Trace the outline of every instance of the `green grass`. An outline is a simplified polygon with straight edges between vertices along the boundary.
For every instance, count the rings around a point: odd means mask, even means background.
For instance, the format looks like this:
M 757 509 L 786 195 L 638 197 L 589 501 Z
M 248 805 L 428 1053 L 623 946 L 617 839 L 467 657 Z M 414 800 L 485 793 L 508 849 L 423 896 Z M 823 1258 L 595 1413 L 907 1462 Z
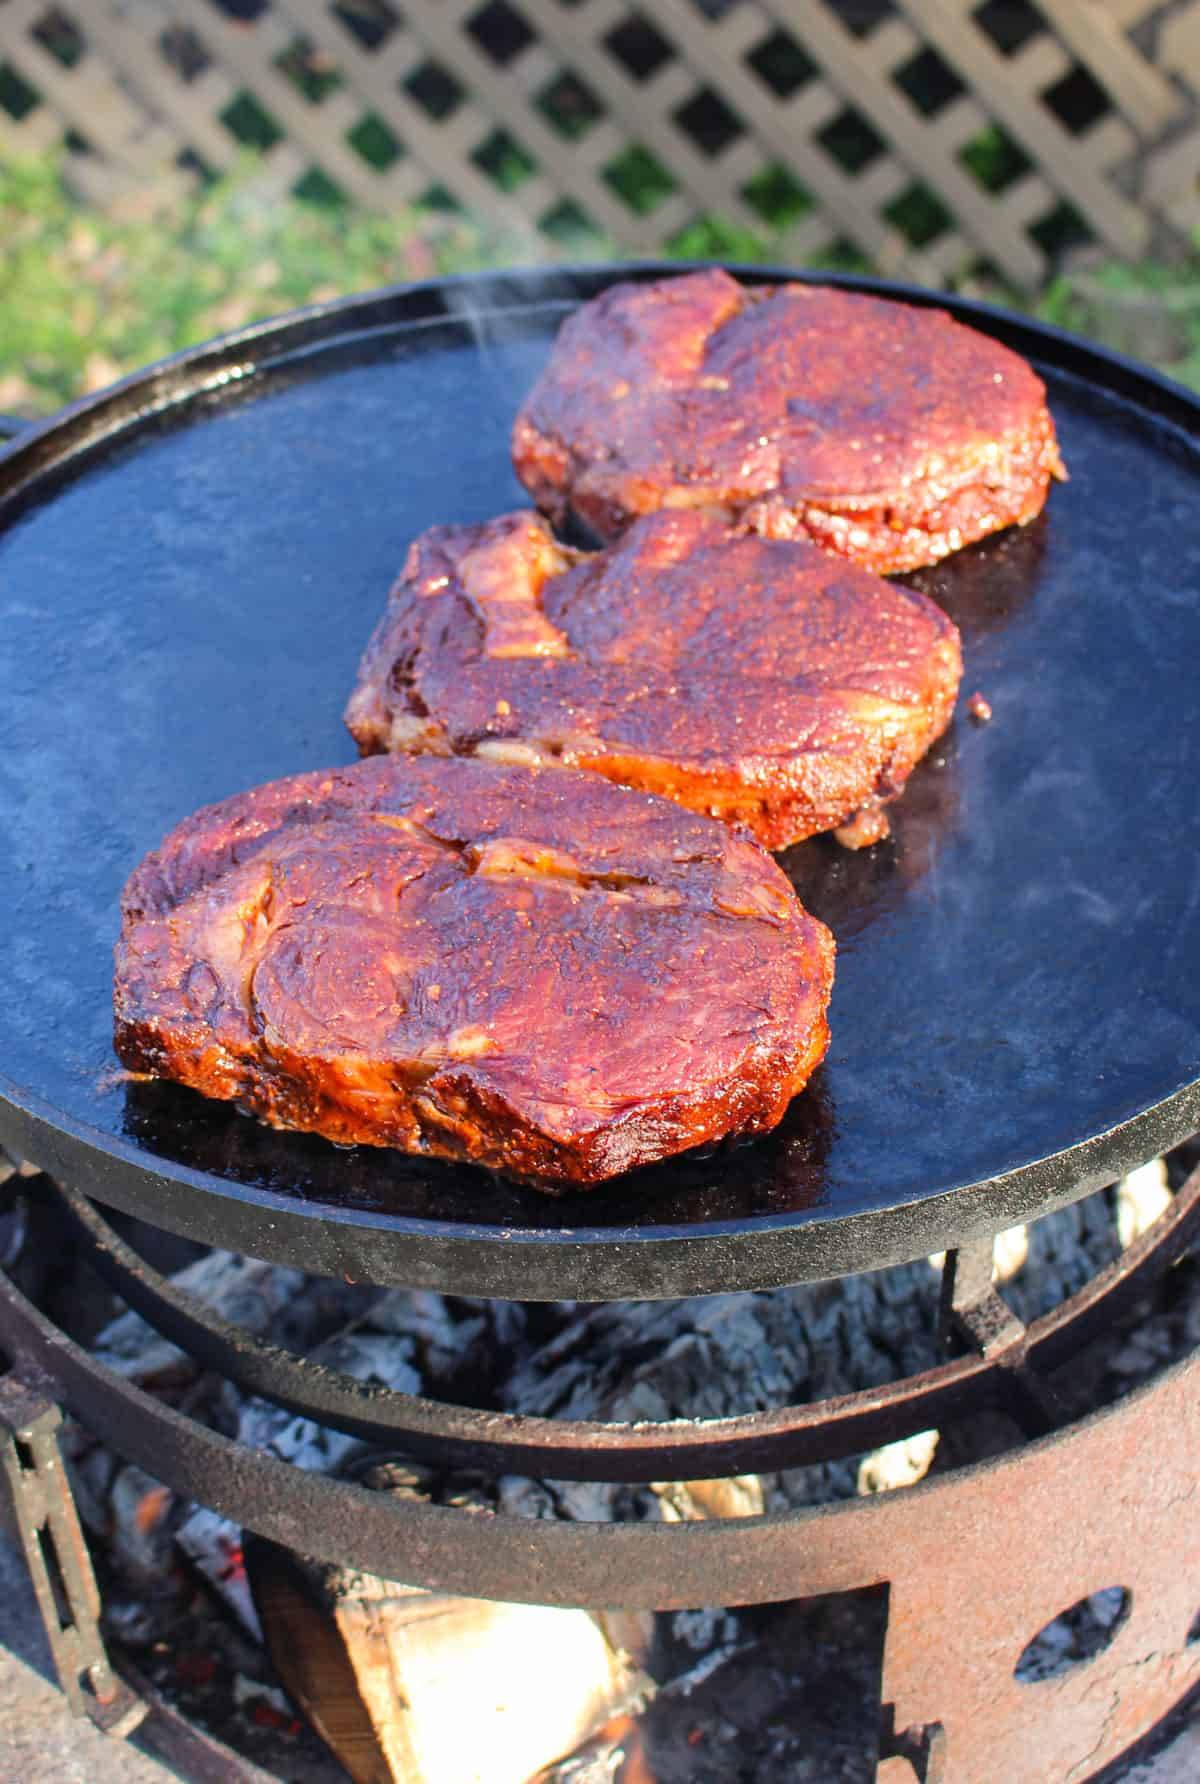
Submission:
M 265 200 L 256 189 L 252 166 L 162 213 L 116 220 L 72 202 L 52 160 L 0 162 L 0 410 L 35 413 L 53 408 L 150 360 L 250 322 L 317 299 L 400 281 L 485 265 L 503 256 L 503 243 L 455 215 L 410 212 L 381 216 L 342 206 Z
M 1059 326 L 1089 337 L 1132 358 L 1150 361 L 1182 383 L 1200 391 L 1200 240 L 1188 257 L 1175 264 L 1100 262 L 1054 280 L 1038 304 L 1038 315 Z
M 34 414 L 50 410 L 160 356 L 303 303 L 395 282 L 529 259 L 528 245 L 438 205 L 385 215 L 366 212 L 325 193 L 282 201 L 263 196 L 252 157 L 238 173 L 168 207 L 117 218 L 81 207 L 65 192 L 56 158 L 0 164 L 0 411 Z M 1061 276 L 1032 308 L 1047 319 L 1159 365 L 1200 389 L 1200 245 L 1182 265 L 1102 263 Z M 784 168 L 760 177 L 748 194 L 764 219 L 758 232 L 712 217 L 698 217 L 663 247 L 670 256 L 760 262 L 789 259 L 783 233 L 811 201 Z M 580 258 L 605 258 L 620 252 L 568 205 L 558 237 L 561 252 Z M 498 136 L 491 145 L 502 185 L 520 183 L 529 171 L 518 145 Z M 922 192 L 914 189 L 897 224 L 917 238 L 933 226 Z M 843 244 L 823 258 L 822 266 L 854 271 L 870 270 L 851 244 Z M 989 140 L 978 145 L 996 179 L 1001 179 L 1004 145 Z M 374 145 L 381 159 L 401 151 L 381 134 Z M 997 301 L 1020 302 L 997 285 Z M 657 186 L 642 197 L 650 205 L 661 195 Z

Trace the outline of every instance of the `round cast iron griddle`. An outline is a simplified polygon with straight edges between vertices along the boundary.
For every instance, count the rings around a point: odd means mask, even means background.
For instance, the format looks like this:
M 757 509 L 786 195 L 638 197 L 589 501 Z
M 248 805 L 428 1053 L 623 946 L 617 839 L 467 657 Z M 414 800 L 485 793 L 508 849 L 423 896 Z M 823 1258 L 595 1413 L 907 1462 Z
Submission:
M 1053 490 L 1045 516 L 917 577 L 963 628 L 966 694 L 980 688 L 996 712 L 989 726 L 960 717 L 894 809 L 894 840 L 854 856 L 816 839 L 784 857 L 803 898 L 838 934 L 829 1059 L 774 1136 L 650 1168 L 587 1194 L 554 1201 L 481 1172 L 269 1131 L 232 1109 L 168 1085 L 123 1083 L 110 1050 L 111 951 L 123 878 L 174 822 L 201 804 L 273 777 L 353 759 L 339 718 L 358 657 L 412 536 L 433 522 L 476 521 L 523 502 L 506 451 L 512 418 L 569 307 L 623 274 L 600 268 L 436 283 L 331 305 L 186 354 L 68 412 L 7 451 L 0 475 L 0 1139 L 105 1202 L 190 1236 L 327 1273 L 526 1299 L 646 1297 L 770 1285 L 876 1266 L 958 1242 L 1079 1196 L 1200 1126 L 1200 901 L 1190 848 L 1200 829 L 1200 406 L 1175 387 L 1053 331 L 964 302 L 937 300 L 1035 359 L 1046 376 L 1072 482 Z M 921 293 L 851 282 L 919 302 Z

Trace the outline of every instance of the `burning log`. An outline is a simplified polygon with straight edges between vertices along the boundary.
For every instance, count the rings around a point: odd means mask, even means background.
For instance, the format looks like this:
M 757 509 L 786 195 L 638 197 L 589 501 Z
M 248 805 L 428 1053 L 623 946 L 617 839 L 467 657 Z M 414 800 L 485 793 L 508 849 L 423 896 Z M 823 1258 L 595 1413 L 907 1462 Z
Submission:
M 527 1784 L 528 1779 L 574 1749 L 641 1695 L 645 1683 L 631 1657 L 613 1642 L 601 1619 L 582 1612 L 421 1593 L 398 1583 L 306 1561 L 272 1544 L 256 1541 L 247 1544 L 247 1566 L 269 1653 L 291 1697 L 359 1784 Z
M 522 1784 L 608 1722 L 642 1681 L 637 1665 L 649 1652 L 657 1628 L 653 1617 L 600 1621 L 583 1611 L 559 1611 L 418 1593 L 403 1585 L 317 1564 L 252 1540 L 241 1550 L 241 1532 L 213 1514 L 198 1509 L 179 1530 L 179 1543 L 249 1628 L 259 1628 L 288 1691 L 355 1778 L 453 1784 L 486 1777 L 488 1784 Z M 764 1500 L 758 1477 L 625 1487 L 596 1483 L 541 1482 L 512 1477 L 486 1482 L 400 1463 L 376 1462 L 362 1476 L 376 1490 L 519 1516 L 609 1520 L 629 1514 L 671 1521 L 759 1514 Z M 444 1377 L 459 1348 L 452 1307 L 437 1297 L 388 1296 L 383 1333 L 374 1329 L 380 1315 L 318 1349 L 315 1358 L 355 1376 L 417 1391 L 396 1369 L 414 1355 L 414 1333 L 423 1335 L 425 1365 L 438 1350 Z M 246 1401 L 238 1413 L 237 1436 L 296 1464 L 335 1473 L 360 1472 L 361 1445 L 262 1402 Z M 614 1342 L 607 1327 L 595 1339 L 593 1416 L 639 1417 L 599 1366 L 601 1350 Z M 624 1309 L 631 1339 L 675 1369 L 658 1310 L 640 1306 Z M 679 1639 L 692 1651 L 728 1620 L 724 1612 L 673 1618 Z M 758 1351 L 767 1367 L 764 1328 L 745 1318 L 731 1322 Z M 671 1392 L 686 1411 L 693 1374 L 687 1367 Z M 589 1318 L 581 1309 L 562 1308 L 557 1315 L 573 1331 Z M 722 1404 L 731 1410 L 743 1383 L 733 1367 Z M 509 1378 L 532 1386 L 544 1371 L 520 1366 Z M 688 1311 L 674 1309 L 676 1327 L 686 1324 Z M 645 1392 L 651 1372 L 644 1368 L 637 1379 Z

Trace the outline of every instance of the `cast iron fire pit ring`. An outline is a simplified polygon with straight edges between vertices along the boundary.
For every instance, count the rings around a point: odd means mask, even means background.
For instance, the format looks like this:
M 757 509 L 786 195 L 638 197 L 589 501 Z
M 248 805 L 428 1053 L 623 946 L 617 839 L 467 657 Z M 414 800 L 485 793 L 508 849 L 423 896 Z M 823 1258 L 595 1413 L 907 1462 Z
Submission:
M 1029 1414 L 1029 1389 L 1114 1325 L 1200 1234 L 1200 1170 L 1180 1188 L 1167 1213 L 1069 1300 L 1026 1328 L 1009 1315 L 1001 1342 L 967 1350 L 911 1381 L 902 1379 L 832 1399 L 715 1419 L 684 1419 L 631 1424 L 522 1415 L 418 1397 L 357 1379 L 265 1342 L 217 1316 L 152 1270 L 80 1193 L 46 1181 L 42 1189 L 65 1220 L 89 1262 L 115 1293 L 165 1338 L 241 1388 L 316 1423 L 443 1467 L 566 1479 L 624 1482 L 709 1478 L 806 1466 L 858 1454 L 991 1406 L 1025 1423 Z
M 148 1705 L 111 1673 L 96 1627 L 97 1601 L 56 1440 L 59 1400 L 127 1457 L 188 1498 L 196 1497 L 259 1535 L 323 1559 L 438 1591 L 551 1604 L 679 1609 L 705 1603 L 758 1604 L 868 1590 L 887 1595 L 881 1691 L 880 1778 L 918 1777 L 928 1784 L 985 1784 L 995 1776 L 1102 1777 L 1196 1687 L 1195 1583 L 1200 1541 L 1189 1507 L 1197 1492 L 1194 1461 L 1200 1430 L 1194 1352 L 1120 1400 L 1018 1448 L 896 1493 L 766 1516 L 689 1522 L 566 1523 L 438 1506 L 305 1471 L 219 1435 L 148 1395 L 87 1355 L 0 1275 L 0 1345 L 16 1365 L 0 1382 L 0 1459 L 9 1477 L 21 1540 L 53 1620 L 47 1625 L 65 1688 L 78 1709 L 117 1733 L 134 1726 Z M 1169 1213 L 1120 1259 L 1045 1320 L 1004 1335 L 989 1282 L 990 1247 L 979 1247 L 962 1313 L 986 1356 L 1024 1376 L 1050 1328 L 1070 1351 L 1122 1291 L 1179 1256 L 1200 1205 L 1200 1171 L 1194 1172 Z M 1029 1685 L 1017 1664 L 1035 1633 L 1104 1586 L 1121 1588 L 1124 1609 L 1105 1646 L 1081 1664 Z M 176 1719 L 169 1748 L 188 1775 L 208 1776 L 212 1754 Z M 46 1545 L 68 1581 L 71 1608 L 61 1628 L 46 1575 Z

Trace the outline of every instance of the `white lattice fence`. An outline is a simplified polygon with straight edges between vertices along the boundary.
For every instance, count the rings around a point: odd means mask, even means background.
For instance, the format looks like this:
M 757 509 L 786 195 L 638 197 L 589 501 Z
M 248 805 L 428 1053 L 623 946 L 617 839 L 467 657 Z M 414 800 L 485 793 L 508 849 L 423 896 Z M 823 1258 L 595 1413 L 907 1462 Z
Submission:
M 622 0 L 403 0 L 190 0 L 0 0 L 0 151 L 44 147 L 66 136 L 78 149 L 75 177 L 98 202 L 150 178 L 183 181 L 232 166 L 247 145 L 259 150 L 277 187 L 340 193 L 375 207 L 446 201 L 503 226 L 514 246 L 536 256 L 600 236 L 640 250 L 676 242 L 704 217 L 774 240 L 780 255 L 803 261 L 839 248 L 855 249 L 881 268 L 937 283 L 986 263 L 1026 289 L 1041 283 L 1052 250 L 1073 235 L 1135 258 L 1159 231 L 1200 227 L 1200 0 L 1037 0 L 795 0 L 658 0 L 639 9 Z

